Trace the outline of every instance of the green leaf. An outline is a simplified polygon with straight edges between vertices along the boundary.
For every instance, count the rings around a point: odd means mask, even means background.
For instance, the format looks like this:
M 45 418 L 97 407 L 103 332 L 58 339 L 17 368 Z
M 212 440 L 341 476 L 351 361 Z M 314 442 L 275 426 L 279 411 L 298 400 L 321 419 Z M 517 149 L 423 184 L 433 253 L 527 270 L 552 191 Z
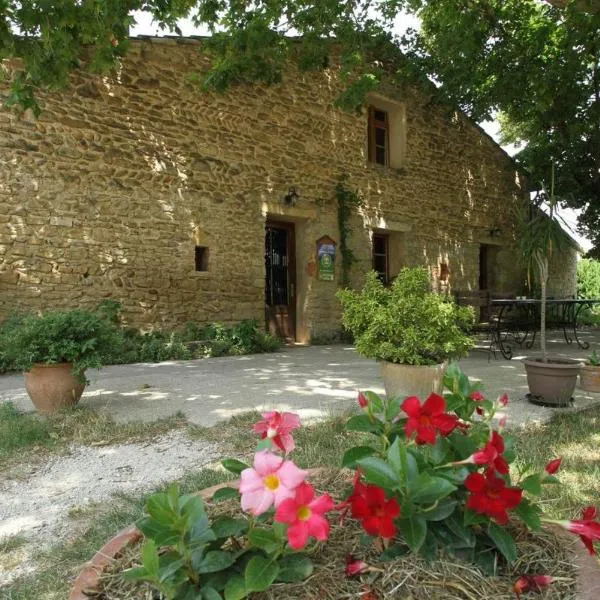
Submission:
M 454 432 L 446 438 L 454 448 L 457 454 L 457 460 L 464 460 L 473 454 L 478 448 L 477 442 L 470 437 L 461 433 Z
M 161 555 L 159 558 L 159 581 L 164 582 L 173 578 L 176 574 L 175 580 L 183 581 L 183 580 L 187 579 L 187 575 L 182 571 L 186 561 L 181 557 L 179 553 L 174 551 Z
M 541 509 L 537 506 L 533 504 L 526 499 L 522 499 L 521 503 L 516 508 L 514 511 L 523 521 L 526 525 L 534 531 L 537 531 L 541 529 L 541 522 L 540 517 Z
M 228 581 L 225 587 L 224 592 L 224 596 L 225 600 L 241 600 L 247 596 L 247 593 L 244 578 L 238 575 L 235 575 Z
M 429 448 L 429 456 L 432 463 L 437 466 L 448 462 L 447 457 L 449 453 L 449 444 L 447 440 L 442 437 L 438 437 L 435 444 Z
M 385 415 L 387 421 L 391 421 L 398 416 L 401 410 L 401 406 L 405 398 L 402 396 L 398 397 L 393 397 L 387 400 L 387 405 Z
M 477 513 L 469 509 L 465 509 L 463 522 L 465 526 L 474 525 L 483 525 L 489 523 L 489 518 L 483 515 Z
M 178 519 L 178 513 L 171 509 L 168 494 L 161 492 L 150 495 L 147 501 L 145 509 L 148 514 L 159 523 L 165 525 L 171 525 Z
M 342 460 L 342 468 L 355 468 L 357 460 L 376 454 L 376 450 L 368 446 L 359 446 L 348 449 L 345 453 Z
M 215 550 L 216 551 L 210 551 L 204 555 L 200 561 L 194 561 L 194 555 L 192 555 L 192 565 L 198 574 L 213 573 L 224 570 L 231 566 L 235 560 L 234 553 Z
M 374 392 L 370 391 L 362 392 L 366 398 L 370 408 L 371 408 L 372 412 L 378 413 L 382 413 L 384 408 L 383 401 L 379 395 Z
M 428 521 L 440 521 L 450 516 L 454 511 L 457 505 L 457 501 L 446 498 L 439 502 L 437 506 L 434 509 L 421 512 L 420 515 Z
M 277 577 L 277 581 L 287 583 L 299 582 L 308 578 L 312 573 L 314 569 L 312 561 L 304 555 L 300 554 L 291 554 L 285 556 L 279 560 L 280 571 Z
M 391 490 L 400 486 L 400 481 L 399 476 L 391 466 L 384 460 L 374 457 L 367 457 L 357 461 L 365 477 L 368 482 L 379 486 L 387 490 Z
M 441 500 L 455 491 L 457 488 L 446 479 L 438 477 L 432 477 L 427 473 L 423 473 L 410 483 L 409 489 L 412 495 L 413 502 L 420 504 L 431 504 Z
M 275 581 L 279 573 L 279 566 L 277 562 L 260 556 L 255 556 L 248 563 L 245 570 L 245 586 L 248 593 L 253 592 L 259 592 L 267 590 Z
M 211 586 L 206 585 L 201 588 L 201 596 L 202 600 L 222 600 L 221 594 Z
M 154 541 L 152 539 L 145 541 L 141 548 L 141 556 L 143 567 L 151 577 L 158 578 L 159 566 L 159 557 L 157 547 Z
M 462 548 L 474 548 L 476 541 L 475 536 L 471 528 L 465 525 L 459 520 L 458 516 L 452 516 L 444 521 L 443 524 L 460 540 L 460 544 L 454 544 L 455 547 Z
M 213 494 L 212 499 L 213 502 L 220 502 L 225 500 L 234 499 L 239 499 L 240 495 L 239 491 L 237 489 L 229 487 L 223 487 L 218 490 Z
M 259 441 L 256 446 L 255 451 L 255 452 L 259 452 L 263 450 L 268 450 L 272 449 L 273 445 L 272 440 L 268 438 Z
M 534 474 L 527 477 L 520 483 L 520 487 L 528 492 L 533 495 L 537 496 L 541 495 L 542 488 L 540 475 Z
M 139 581 L 146 580 L 150 577 L 148 571 L 143 567 L 137 567 L 124 570 L 122 574 L 123 578 L 128 581 Z
M 239 460 L 228 458 L 230 459 L 225 459 L 221 461 L 222 466 L 227 470 L 237 475 L 246 469 L 251 468 L 247 464 Z
M 214 521 L 211 528 L 214 534 L 217 539 L 243 535 L 248 531 L 248 521 L 245 519 L 236 519 L 229 517 L 221 517 Z
M 507 530 L 494 523 L 490 523 L 488 530 L 488 534 L 498 549 L 510 564 L 512 562 L 517 559 L 517 549 L 514 540 Z
M 279 549 L 281 545 L 280 542 L 273 531 L 261 528 L 254 528 L 249 533 L 248 538 L 252 545 L 263 550 L 268 554 L 275 552 Z
M 170 510 L 176 514 L 179 512 L 179 485 L 175 483 L 170 485 L 167 491 L 167 498 Z
M 402 556 L 404 556 L 410 552 L 408 545 L 398 543 L 394 543 L 387 548 L 379 557 L 379 562 L 387 562 L 392 561 Z
M 171 526 L 162 524 L 151 517 L 144 517 L 136 522 L 136 526 L 144 535 L 148 539 L 153 540 L 158 547 L 169 546 L 177 542 L 180 536 L 178 532 L 173 530 Z
M 398 522 L 400 531 L 406 542 L 412 552 L 418 552 L 418 551 L 424 542 L 427 534 L 427 523 L 421 516 L 414 516 L 409 519 L 400 519 Z
M 346 425 L 346 429 L 350 431 L 366 432 L 369 433 L 377 432 L 380 430 L 381 424 L 377 421 L 364 414 L 362 414 L 353 416 L 347 421 Z

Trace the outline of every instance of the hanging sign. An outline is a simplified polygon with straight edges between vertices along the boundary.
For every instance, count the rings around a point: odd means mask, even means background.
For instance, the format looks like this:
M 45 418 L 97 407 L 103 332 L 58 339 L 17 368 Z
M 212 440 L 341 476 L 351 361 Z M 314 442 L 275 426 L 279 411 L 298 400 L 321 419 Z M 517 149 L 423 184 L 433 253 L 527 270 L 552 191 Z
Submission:
M 333 281 L 335 274 L 335 265 L 336 243 L 326 235 L 317 241 L 317 252 L 318 274 L 318 280 Z

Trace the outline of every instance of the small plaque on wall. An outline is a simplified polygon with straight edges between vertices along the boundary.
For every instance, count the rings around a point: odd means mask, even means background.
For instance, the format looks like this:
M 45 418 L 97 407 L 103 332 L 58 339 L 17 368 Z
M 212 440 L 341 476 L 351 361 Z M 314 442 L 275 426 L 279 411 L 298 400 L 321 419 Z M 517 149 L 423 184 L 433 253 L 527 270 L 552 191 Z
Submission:
M 327 235 L 317 240 L 317 252 L 318 274 L 318 280 L 333 281 L 335 277 L 335 265 L 336 243 L 330 238 Z

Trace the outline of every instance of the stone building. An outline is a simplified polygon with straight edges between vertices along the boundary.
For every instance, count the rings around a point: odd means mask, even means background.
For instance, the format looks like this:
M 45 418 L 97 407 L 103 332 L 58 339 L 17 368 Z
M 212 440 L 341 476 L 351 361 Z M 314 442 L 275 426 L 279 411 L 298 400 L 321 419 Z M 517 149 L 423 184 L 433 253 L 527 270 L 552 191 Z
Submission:
M 524 279 L 515 251 L 515 210 L 527 195 L 521 173 L 496 143 L 466 117 L 430 102 L 423 91 L 383 85 L 361 113 L 347 113 L 333 106 L 341 87 L 335 68 L 314 74 L 289 71 L 282 85 L 235 87 L 223 95 L 199 92 L 185 78 L 203 63 L 200 39 L 139 38 L 115 77 L 74 74 L 69 89 L 37 95 L 43 110 L 39 118 L 0 111 L 0 318 L 12 312 L 74 306 L 94 307 L 103 299 L 119 300 L 127 324 L 144 328 L 173 328 L 192 320 L 233 322 L 248 318 L 267 320 L 287 336 L 302 341 L 331 334 L 339 328 L 340 309 L 334 295 L 342 277 L 336 186 L 344 179 L 345 190 L 357 191 L 362 203 L 350 209 L 348 245 L 356 259 L 350 271 L 351 284 L 358 285 L 373 266 L 388 280 L 403 266 L 427 265 L 438 290 L 487 289 L 520 292 Z M 552 279 L 561 293 L 575 288 L 570 251 Z

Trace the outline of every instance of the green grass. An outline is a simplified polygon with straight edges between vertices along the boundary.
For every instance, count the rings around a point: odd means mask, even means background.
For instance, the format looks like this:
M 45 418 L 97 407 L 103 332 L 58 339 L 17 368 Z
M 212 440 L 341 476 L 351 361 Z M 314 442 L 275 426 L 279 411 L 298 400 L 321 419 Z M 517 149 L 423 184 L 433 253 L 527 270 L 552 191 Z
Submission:
M 530 428 L 517 433 L 517 449 L 522 458 L 515 468 L 531 467 L 540 471 L 550 459 L 563 455 L 564 461 L 559 475 L 563 485 L 550 487 L 543 501 L 546 514 L 553 516 L 567 517 L 578 515 L 583 505 L 596 504 L 600 493 L 600 409 L 571 415 L 558 416 L 549 424 Z M 63 544 L 36 556 L 37 574 L 23 578 L 4 591 L 0 587 L 0 600 L 63 600 L 67 595 L 69 580 L 105 541 L 122 528 L 130 524 L 142 515 L 145 497 L 120 496 L 107 504 L 77 511 L 73 516 L 78 520 L 85 520 L 87 510 L 90 523 L 88 529 L 72 543 Z M 294 459 L 301 467 L 332 466 L 339 465 L 344 451 L 351 446 L 365 441 L 365 434 L 344 431 L 344 418 L 336 418 L 300 429 L 295 436 L 297 448 L 294 452 Z M 237 416 L 229 421 L 210 428 L 193 427 L 191 435 L 204 440 L 223 443 L 223 450 L 228 454 L 249 458 L 257 440 L 250 430 L 257 417 L 256 413 Z M 188 475 L 180 481 L 183 491 L 197 490 L 231 479 L 231 475 L 219 469 L 205 469 Z
M 0 472 L 17 462 L 26 461 L 36 454 L 62 450 L 70 443 L 89 445 L 101 445 L 146 440 L 150 437 L 162 434 L 174 428 L 187 427 L 187 422 L 181 413 L 150 423 L 137 422 L 117 423 L 108 415 L 96 412 L 88 408 L 79 406 L 61 411 L 47 416 L 42 416 L 36 413 L 21 413 L 10 403 L 0 403 Z

